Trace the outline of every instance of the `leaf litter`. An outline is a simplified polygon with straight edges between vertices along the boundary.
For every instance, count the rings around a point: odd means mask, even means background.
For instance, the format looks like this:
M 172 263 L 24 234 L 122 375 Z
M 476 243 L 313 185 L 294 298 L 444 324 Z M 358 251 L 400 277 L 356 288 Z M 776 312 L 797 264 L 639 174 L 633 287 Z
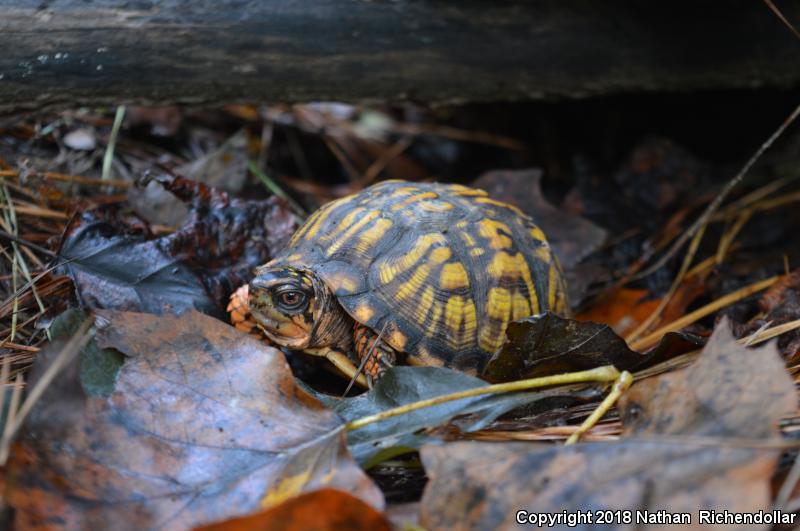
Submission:
M 615 443 L 582 443 L 572 446 L 548 446 L 519 443 L 460 442 L 423 447 L 422 460 L 431 479 L 423 495 L 420 524 L 427 529 L 516 529 L 516 510 L 556 514 L 563 511 L 632 510 L 648 511 L 656 520 L 617 522 L 603 527 L 619 529 L 665 529 L 657 520 L 660 512 L 692 514 L 693 529 L 707 528 L 697 518 L 699 510 L 747 512 L 771 511 L 770 479 L 783 446 L 777 425 L 782 417 L 796 409 L 795 387 L 773 344 L 750 350 L 736 343 L 725 320 L 717 328 L 695 365 L 634 384 L 619 406 L 624 427 L 623 437 Z M 747 529 L 768 529 L 767 525 L 749 525 Z M 591 522 L 583 522 L 577 529 L 591 529 Z M 569 528 L 565 520 L 555 528 Z
M 686 222 L 693 217 L 693 211 L 711 196 L 696 195 L 697 185 L 707 181 L 706 170 L 682 150 L 667 142 L 652 142 L 644 144 L 634 152 L 627 164 L 621 168 L 613 178 L 618 190 L 611 192 L 622 198 L 621 204 L 606 202 L 605 218 L 595 214 L 603 208 L 602 196 L 609 193 L 608 181 L 589 174 L 580 174 L 591 178 L 582 182 L 591 184 L 582 195 L 570 193 L 559 208 L 579 206 L 571 214 L 584 214 L 595 223 L 595 227 L 612 235 L 603 246 L 596 237 L 600 232 L 593 231 L 583 234 L 576 232 L 576 236 L 586 236 L 586 247 L 573 246 L 578 276 L 591 284 L 602 293 L 606 289 L 635 289 L 643 290 L 648 301 L 659 301 L 665 284 L 671 279 L 672 270 L 671 263 L 659 272 L 641 281 L 630 279 L 655 255 L 649 253 L 661 251 L 685 230 Z M 351 191 L 355 191 L 380 175 L 421 178 L 431 175 L 414 159 L 423 148 L 447 156 L 454 153 L 451 140 L 429 142 L 419 134 L 448 135 L 452 139 L 457 131 L 441 128 L 422 127 L 395 122 L 393 118 L 382 122 L 379 134 L 375 134 L 375 128 L 365 137 L 354 138 L 353 131 L 358 130 L 360 135 L 365 129 L 358 122 L 354 128 L 349 115 L 365 123 L 370 115 L 348 106 L 348 113 L 341 116 L 331 111 L 334 107 L 321 104 L 322 114 L 313 105 L 288 107 L 280 120 L 275 119 L 274 108 L 270 109 L 262 132 L 260 160 L 273 168 L 290 154 L 303 177 L 296 177 L 280 172 L 276 181 L 289 188 L 295 197 L 300 196 L 312 209 L 315 204 Z M 495 409 L 487 408 L 477 410 L 465 416 L 469 409 L 454 406 L 467 405 L 481 406 L 483 400 L 466 400 L 461 404 L 440 405 L 408 415 L 405 421 L 400 417 L 364 427 L 364 449 L 371 443 L 378 442 L 385 454 L 364 452 L 368 459 L 359 462 L 367 464 L 389 457 L 398 449 L 415 448 L 424 443 L 441 439 L 448 440 L 474 437 L 515 438 L 564 438 L 579 420 L 591 411 L 593 401 L 600 396 L 597 387 L 574 386 L 568 389 L 555 389 L 530 393 L 538 397 L 539 393 L 551 392 L 554 396 L 541 400 L 529 398 L 530 404 L 507 411 L 517 397 L 508 395 L 493 397 L 498 403 Z M 211 189 L 204 192 L 187 181 L 176 180 L 176 189 L 188 191 L 187 202 L 192 203 L 195 215 L 194 222 L 201 224 L 179 229 L 176 234 L 182 234 L 183 238 L 173 237 L 171 228 L 154 226 L 148 228 L 126 214 L 105 214 L 94 206 L 91 211 L 111 227 L 106 234 L 87 232 L 98 250 L 103 248 L 102 238 L 110 236 L 131 235 L 141 239 L 137 243 L 158 241 L 158 247 L 165 243 L 162 259 L 167 264 L 185 265 L 189 273 L 194 273 L 199 280 L 191 284 L 191 291 L 181 287 L 182 272 L 173 286 L 166 282 L 156 285 L 164 290 L 173 290 L 170 297 L 164 296 L 156 311 L 177 311 L 198 306 L 196 300 L 207 301 L 199 306 L 210 313 L 219 312 L 220 304 L 226 297 L 220 295 L 240 281 L 235 276 L 246 271 L 247 258 L 240 261 L 241 269 L 237 269 L 236 263 L 225 262 L 228 251 L 217 252 L 233 241 L 235 256 L 242 257 L 241 243 L 235 231 L 227 234 L 233 238 L 225 237 L 224 227 L 236 226 L 236 217 L 230 208 L 225 214 L 226 201 L 213 202 L 220 197 Z M 568 351 L 578 353 L 573 361 L 556 347 L 543 343 L 544 348 L 537 353 L 525 352 L 523 367 L 496 377 L 501 380 L 518 378 L 525 374 L 540 374 L 559 367 L 566 369 L 603 364 L 612 359 L 623 365 L 628 363 L 647 374 L 656 374 L 684 364 L 697 356 L 693 351 L 699 346 L 711 323 L 708 316 L 719 311 L 719 307 L 704 315 L 704 321 L 690 323 L 690 329 L 665 338 L 666 345 L 659 355 L 649 351 L 639 353 L 637 348 L 625 350 L 623 342 L 592 324 L 577 324 L 573 327 L 555 326 L 552 330 L 566 331 L 575 336 L 560 338 Z M 743 250 L 764 248 L 753 243 L 776 242 L 785 236 L 785 231 L 792 223 L 779 224 L 766 230 L 762 227 L 742 224 L 730 209 L 737 204 L 733 203 L 712 219 L 713 223 L 724 221 L 730 224 L 725 229 L 723 240 L 730 236 L 737 240 L 722 252 L 715 248 L 710 250 L 717 253 L 716 260 L 705 260 L 687 273 L 687 279 L 695 270 L 701 273 L 694 278 L 705 288 L 698 292 L 688 291 L 686 299 L 679 302 L 671 313 L 668 306 L 654 326 L 668 324 L 686 310 L 687 305 L 707 304 L 751 281 L 755 269 L 747 265 L 739 267 L 739 272 L 731 272 L 728 257 L 735 253 L 737 265 L 742 264 Z M 121 363 L 127 359 L 113 349 L 98 348 L 91 354 L 82 353 L 78 380 L 86 394 L 98 399 L 113 395 Z M 779 329 L 781 323 L 792 325 L 791 287 L 785 287 L 778 306 L 763 309 L 764 313 L 751 319 L 756 298 L 752 295 L 730 307 L 739 324 L 736 328 L 737 336 L 758 331 L 766 335 Z M 414 384 L 427 385 L 424 372 L 402 367 L 399 371 L 410 369 L 403 377 L 409 379 L 407 395 L 393 402 L 390 396 L 368 395 L 339 401 L 344 420 L 352 420 L 358 411 L 369 415 L 389 410 L 401 403 L 406 403 L 430 395 L 413 390 Z M 336 161 L 346 168 L 347 176 L 343 184 L 328 180 L 326 172 L 312 172 L 302 168 L 304 163 L 316 164 L 317 160 L 305 140 L 318 134 L 335 155 Z M 71 186 L 81 183 L 91 186 L 118 186 L 124 189 L 129 187 L 130 181 L 109 180 L 105 181 L 47 172 L 0 169 L 13 178 L 62 179 Z M 56 200 L 57 196 L 48 191 L 49 203 L 42 203 L 34 208 L 25 203 L 19 206 L 21 216 L 53 216 L 47 219 L 67 219 Z M 512 349 L 514 341 L 521 341 L 524 345 L 539 344 L 544 329 L 530 323 L 520 323 L 520 336 L 505 346 Z M 83 301 L 87 307 L 103 307 L 102 303 L 113 304 L 113 297 L 104 300 L 99 289 L 91 299 L 92 280 L 83 282 L 80 288 L 88 295 Z M 258 121 L 259 113 L 249 106 L 240 106 L 236 113 L 244 118 L 251 141 L 253 125 L 261 125 Z M 295 146 L 289 151 L 279 145 L 287 137 L 297 136 L 287 131 L 294 127 L 303 134 L 301 149 L 308 151 L 298 154 Z M 613 412 L 606 422 L 598 427 L 597 433 L 612 438 L 619 432 L 619 422 Z M 460 381 L 458 375 L 447 375 L 436 378 L 453 383 L 449 391 L 484 383 Z M 767 273 L 758 278 L 766 278 L 777 273 L 774 258 L 762 254 L 758 259 Z M 635 226 L 629 229 L 637 234 L 631 236 L 618 227 L 632 220 L 647 220 L 646 232 Z M 790 359 L 793 353 L 790 332 L 781 337 L 781 352 Z M 119 284 L 126 289 L 133 287 L 133 293 L 125 304 L 134 303 L 128 308 L 135 308 L 136 292 L 135 280 L 128 279 Z M 791 194 L 775 197 L 770 197 L 765 200 L 747 205 L 762 205 L 766 209 L 769 203 L 791 199 Z M 785 252 L 784 262 L 794 264 L 795 255 L 789 246 L 781 246 L 775 252 Z M 580 227 L 580 218 L 574 216 L 571 221 L 565 218 L 554 223 L 556 229 L 562 225 L 568 228 L 573 221 Z M 287 481 L 277 490 L 279 494 L 293 492 L 294 481 Z M 348 434 L 352 448 L 361 456 L 359 444 L 352 444 L 360 430 L 355 430 Z M 121 153 L 131 149 L 131 144 L 119 143 L 116 150 Z M 533 204 L 543 197 L 541 190 L 533 190 L 533 200 Z M 594 320 L 614 325 L 600 312 Z M 658 182 L 656 187 L 649 190 L 640 183 L 654 181 Z M 21 301 L 28 305 L 35 300 L 28 292 Z M 175 169 L 186 161 L 174 160 L 167 165 Z M 278 227 L 274 234 L 290 234 L 292 230 Z M 787 208 L 775 212 L 779 217 L 791 211 L 791 202 Z M 497 427 L 515 425 L 513 432 L 503 432 Z M 255 242 L 262 246 L 264 233 L 256 233 Z M 608 260 L 598 264 L 593 261 L 598 255 Z M 125 266 L 120 265 L 112 276 L 119 276 Z M 653 310 L 651 305 L 642 310 L 643 317 Z M 438 168 L 453 167 L 452 158 L 446 163 Z M 598 249 L 590 256 L 584 256 L 588 248 Z M 218 153 L 225 160 L 224 146 L 220 146 Z M 740 283 L 732 287 L 730 281 L 733 276 Z M 566 233 L 562 240 L 569 244 L 571 236 Z M 270 249 L 282 245 L 278 242 L 265 246 Z M 558 231 L 552 228 L 554 241 L 559 238 Z M 105 351 L 117 353 L 117 358 L 109 357 Z M 230 133 L 241 130 L 241 121 Z M 344 404 L 353 404 L 352 411 L 348 412 Z M 241 234 L 247 235 L 253 228 L 245 228 Z M 9 303 L 7 315 L 15 315 Z M 130 252 L 126 258 L 133 260 L 136 253 Z M 637 216 L 628 215 L 634 210 L 642 214 Z M 652 234 L 652 229 L 658 227 L 664 229 Z M 96 367 L 96 371 L 85 371 L 86 367 Z M 441 392 L 448 392 L 447 385 L 442 385 Z M 320 181 L 313 173 L 326 176 Z M 728 229 L 732 227 L 741 229 L 740 233 Z M 590 339 L 595 333 L 601 341 Z M 256 249 L 252 256 L 259 256 L 260 250 Z M 521 149 L 519 143 L 509 149 Z M 76 165 L 71 173 L 80 173 Z M 552 194 L 544 203 L 552 203 Z M 62 194 L 59 201 L 70 199 Z M 398 430 L 393 435 L 387 427 Z M 482 428 L 478 432 L 472 431 L 475 426 Z M 405 444 L 394 445 L 402 438 Z M 173 247 L 171 242 L 173 238 L 178 242 Z M 636 261 L 641 255 L 643 259 L 641 264 Z M 638 325 L 644 318 L 637 316 Z M 542 320 L 550 326 L 554 326 L 552 322 Z M 396 460 L 388 466 L 398 466 Z M 781 313 L 780 306 L 789 310 Z M 185 302 L 180 300 L 188 292 Z M 391 392 L 402 392 L 399 387 Z M 262 258 L 253 258 L 255 264 Z M 480 136 L 473 136 L 472 140 L 478 140 Z M 41 225 L 40 217 L 34 221 Z M 542 223 L 549 221 L 546 215 Z M 216 207 L 223 207 L 218 213 Z M 268 230 L 266 236 L 273 234 Z
M 179 317 L 101 310 L 96 313 L 97 347 L 121 352 L 126 358 L 112 379 L 114 390 L 99 397 L 82 387 L 77 363 L 68 367 L 39 400 L 12 452 L 8 467 L 12 485 L 7 500 L 14 509 L 16 529 L 32 529 L 47 521 L 49 528 L 184 529 L 253 512 L 305 491 L 329 485 L 350 492 L 376 508 L 383 509 L 383 495 L 347 454 L 342 420 L 297 386 L 281 353 L 215 319 L 190 310 Z M 42 366 L 58 352 L 49 348 L 40 354 Z M 39 371 L 35 368 L 32 377 L 33 386 Z

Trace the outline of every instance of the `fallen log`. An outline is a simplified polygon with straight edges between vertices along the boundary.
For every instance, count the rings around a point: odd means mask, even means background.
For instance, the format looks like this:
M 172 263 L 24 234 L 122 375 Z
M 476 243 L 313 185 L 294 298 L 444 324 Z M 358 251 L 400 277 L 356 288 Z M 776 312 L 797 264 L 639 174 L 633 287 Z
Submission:
M 0 112 L 66 105 L 113 105 L 129 102 L 157 105 L 174 103 L 205 104 L 236 101 L 369 100 L 413 100 L 440 102 L 580 97 L 622 92 L 758 87 L 796 87 L 800 79 L 800 43 L 761 1 L 676 0 L 669 2 L 579 1 L 575 2 L 462 0 L 457 2 L 329 0 L 95 0 L 6 0 L 0 8 Z M 800 6 L 786 4 L 784 12 L 789 20 L 800 21 Z

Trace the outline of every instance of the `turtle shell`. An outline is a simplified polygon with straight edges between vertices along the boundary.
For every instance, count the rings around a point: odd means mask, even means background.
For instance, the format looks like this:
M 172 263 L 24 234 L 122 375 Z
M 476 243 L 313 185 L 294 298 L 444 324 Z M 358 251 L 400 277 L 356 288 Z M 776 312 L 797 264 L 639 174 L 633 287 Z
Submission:
M 294 235 L 286 249 L 267 265 L 290 265 L 310 269 L 327 284 L 349 316 L 378 333 L 395 350 L 406 353 L 408 363 L 420 365 L 442 365 L 468 372 L 479 371 L 504 341 L 506 327 L 511 321 L 550 310 L 562 314 L 568 310 L 561 269 L 544 236 L 530 218 L 514 206 L 491 199 L 484 191 L 454 184 L 384 181 L 353 195 L 328 203 L 314 213 Z

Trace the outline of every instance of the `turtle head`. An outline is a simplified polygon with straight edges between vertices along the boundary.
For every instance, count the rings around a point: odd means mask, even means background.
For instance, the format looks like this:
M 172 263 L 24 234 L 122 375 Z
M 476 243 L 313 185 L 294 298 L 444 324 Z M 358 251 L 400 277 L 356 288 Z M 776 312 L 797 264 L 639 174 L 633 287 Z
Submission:
M 256 275 L 249 284 L 249 306 L 251 314 L 268 338 L 279 345 L 294 349 L 303 349 L 316 346 L 313 339 L 320 315 L 332 303 L 332 296 L 320 279 L 311 271 L 290 266 L 262 266 L 256 270 Z

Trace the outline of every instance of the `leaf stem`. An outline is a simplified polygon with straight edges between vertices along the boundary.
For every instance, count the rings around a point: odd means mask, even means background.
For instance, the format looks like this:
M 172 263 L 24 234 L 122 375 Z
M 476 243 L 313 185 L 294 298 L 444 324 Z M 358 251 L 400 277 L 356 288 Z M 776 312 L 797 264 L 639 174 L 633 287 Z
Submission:
M 370 415 L 348 422 L 345 426 L 345 431 L 352 431 L 389 418 L 405 414 L 421 409 L 460 399 L 489 394 L 497 394 L 558 385 L 591 382 L 612 382 L 618 379 L 620 375 L 619 371 L 612 365 L 608 365 L 589 370 L 528 379 L 479 387 L 427 399 L 389 409 L 376 414 Z

